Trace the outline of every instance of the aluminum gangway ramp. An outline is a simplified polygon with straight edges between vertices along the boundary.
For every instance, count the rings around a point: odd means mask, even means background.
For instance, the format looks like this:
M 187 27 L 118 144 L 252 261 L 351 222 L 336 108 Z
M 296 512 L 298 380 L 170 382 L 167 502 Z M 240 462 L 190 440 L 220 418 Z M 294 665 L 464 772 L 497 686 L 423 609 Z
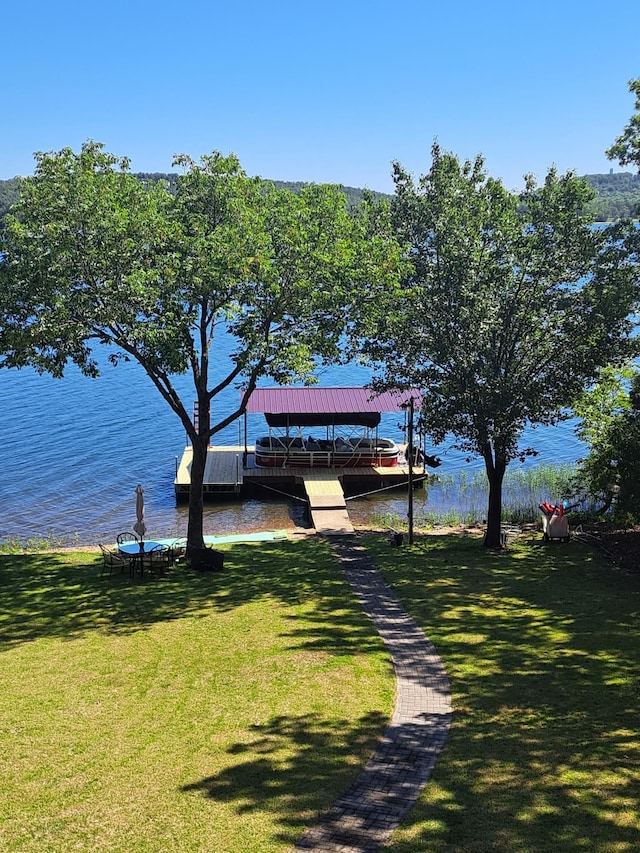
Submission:
M 338 477 L 330 473 L 318 472 L 304 472 L 303 477 L 304 486 L 308 498 L 312 523 L 318 533 L 329 535 L 352 534 L 354 530 L 347 511 L 343 489 Z

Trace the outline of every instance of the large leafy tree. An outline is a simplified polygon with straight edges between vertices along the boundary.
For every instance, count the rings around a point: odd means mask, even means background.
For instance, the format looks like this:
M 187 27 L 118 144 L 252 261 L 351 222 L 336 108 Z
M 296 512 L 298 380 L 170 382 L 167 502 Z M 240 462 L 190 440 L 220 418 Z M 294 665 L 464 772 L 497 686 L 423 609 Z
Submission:
M 626 228 L 593 229 L 582 215 L 591 194 L 586 184 L 571 174 L 560 176 L 552 169 L 540 188 L 530 177 L 520 195 L 509 193 L 500 182 L 485 175 L 482 158 L 462 163 L 435 144 L 431 170 L 417 182 L 398 164 L 394 164 L 395 198 L 391 207 L 400 240 L 410 245 L 411 270 L 395 293 L 378 292 L 359 329 L 369 356 L 381 365 L 377 384 L 416 386 L 423 388 L 423 429 L 438 444 L 452 433 L 459 448 L 484 460 L 489 489 L 485 546 L 499 547 L 503 477 L 510 461 L 535 449 L 518 447 L 525 425 L 555 424 L 602 365 L 615 361 L 629 351 L 630 313 L 637 301 L 633 267 L 622 239 Z
M 622 165 L 634 165 L 640 169 L 640 78 L 630 80 L 628 84 L 630 93 L 635 94 L 635 107 L 636 111 L 632 116 L 621 134 L 609 148 L 606 153 L 609 159 L 616 160 Z
M 574 410 L 581 420 L 578 432 L 589 448 L 589 454 L 578 466 L 575 487 L 598 504 L 603 513 L 612 509 L 615 520 L 637 522 L 640 517 L 640 379 L 636 366 L 630 363 L 619 368 L 607 367 L 600 372 L 597 381 L 577 400 Z M 635 112 L 620 135 L 606 152 L 609 159 L 618 160 L 621 165 L 635 165 L 640 171 L 640 78 L 629 80 L 629 91 L 635 95 Z M 637 228 L 628 233 L 625 240 L 629 256 L 637 259 L 640 248 L 640 234 Z
M 596 383 L 586 390 L 572 410 L 581 419 L 577 432 L 589 448 L 588 456 L 579 462 L 573 484 L 574 492 L 595 505 L 600 513 L 612 511 L 615 521 L 636 523 L 640 517 L 640 376 L 633 363 L 617 368 L 607 367 L 602 370 Z
M 340 339 L 359 288 L 378 277 L 393 278 L 399 249 L 385 230 L 383 212 L 365 206 L 356 216 L 348 213 L 345 196 L 335 187 L 310 185 L 297 194 L 246 176 L 236 157 L 215 153 L 196 162 L 182 155 L 173 163 L 185 168 L 173 195 L 164 184 L 144 185 L 130 173 L 128 161 L 106 153 L 102 145 L 87 141 L 78 154 L 69 149 L 38 155 L 35 175 L 22 182 L 20 199 L 6 221 L 2 244 L 4 285 L 0 299 L 0 366 L 17 367 L 28 364 L 61 377 L 68 362 L 76 363 L 86 375 L 98 375 L 94 345 L 108 345 L 112 363 L 124 358 L 138 362 L 183 425 L 193 446 L 187 546 L 192 554 L 204 546 L 202 482 L 210 438 L 239 416 L 259 378 L 268 375 L 277 381 L 312 380 L 317 359 L 338 359 Z M 243 387 L 237 406 L 216 423 L 210 423 L 210 401 L 227 386 Z M 175 376 L 187 372 L 193 378 L 193 394 L 185 401 L 176 390 Z M 217 344 L 222 329 L 237 340 L 230 357 L 222 358 Z M 200 414 L 196 425 L 191 417 L 194 399 Z

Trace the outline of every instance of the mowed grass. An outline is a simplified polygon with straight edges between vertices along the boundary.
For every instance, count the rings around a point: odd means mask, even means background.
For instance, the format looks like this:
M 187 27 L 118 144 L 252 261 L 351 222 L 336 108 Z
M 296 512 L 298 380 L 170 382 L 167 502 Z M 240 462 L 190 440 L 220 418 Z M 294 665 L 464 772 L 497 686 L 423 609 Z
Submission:
M 0 851 L 102 851 L 255 853 L 287 850 L 304 829 L 358 773 L 388 721 L 395 691 L 388 656 L 352 595 L 325 541 L 315 539 L 228 547 L 224 573 L 198 576 L 180 568 L 160 581 L 99 577 L 100 561 L 96 554 L 35 554 L 0 556 L 0 771 Z M 389 548 L 386 537 L 370 536 L 364 540 L 393 589 L 438 648 L 451 678 L 454 709 L 452 728 L 433 777 L 387 849 L 393 853 L 629 853 L 640 849 L 640 712 L 640 576 L 618 570 L 579 542 L 542 544 L 539 534 L 522 536 L 504 553 L 485 553 L 476 537 L 423 535 L 411 547 Z
M 451 679 L 454 712 L 451 732 L 429 785 L 388 847 L 389 853 L 586 853 L 629 853 L 640 850 L 640 575 L 617 570 L 580 542 L 543 544 L 539 535 L 523 536 L 504 553 L 485 553 L 476 538 L 426 535 L 417 537 L 413 546 L 392 550 L 383 537 L 368 537 L 367 544 L 391 587 L 435 644 Z
M 161 581 L 100 577 L 101 558 L 91 553 L 0 555 L 0 771 L 0 849 L 5 853 L 70 853 L 80 851 L 119 853 L 259 852 L 287 850 L 313 818 L 356 776 L 386 725 L 393 706 L 394 682 L 388 654 L 354 599 L 326 542 L 317 539 L 228 547 L 224 573 L 197 575 L 179 567 Z

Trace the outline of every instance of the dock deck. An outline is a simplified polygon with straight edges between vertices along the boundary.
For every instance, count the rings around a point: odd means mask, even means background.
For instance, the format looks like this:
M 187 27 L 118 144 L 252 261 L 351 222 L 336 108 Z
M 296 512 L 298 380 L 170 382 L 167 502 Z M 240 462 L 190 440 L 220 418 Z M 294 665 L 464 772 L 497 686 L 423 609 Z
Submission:
M 210 496 L 239 495 L 242 489 L 243 478 L 242 457 L 242 448 L 230 446 L 210 447 L 207 456 L 204 478 L 203 493 L 205 497 Z M 188 496 L 190 485 L 190 477 L 193 449 L 189 444 L 185 449 L 174 480 L 176 498 Z
M 317 532 L 332 535 L 353 533 L 354 529 L 349 517 L 342 485 L 337 476 L 329 472 L 310 471 L 303 474 L 303 481 L 309 502 L 309 508 L 313 525 Z
M 246 461 L 243 465 L 244 448 L 237 446 L 215 446 L 208 449 L 203 490 L 204 499 L 222 499 L 274 491 L 284 497 L 304 498 L 308 501 L 312 521 L 317 530 L 328 533 L 342 533 L 353 532 L 347 509 L 345 494 L 354 495 L 383 488 L 407 486 L 410 468 L 406 463 L 391 467 L 381 466 L 346 468 L 322 468 L 314 469 L 294 467 L 262 468 L 254 464 L 254 447 L 249 447 Z M 192 447 L 187 445 L 176 471 L 175 492 L 177 501 L 189 499 Z M 414 467 L 413 474 L 416 481 L 426 476 L 422 467 Z

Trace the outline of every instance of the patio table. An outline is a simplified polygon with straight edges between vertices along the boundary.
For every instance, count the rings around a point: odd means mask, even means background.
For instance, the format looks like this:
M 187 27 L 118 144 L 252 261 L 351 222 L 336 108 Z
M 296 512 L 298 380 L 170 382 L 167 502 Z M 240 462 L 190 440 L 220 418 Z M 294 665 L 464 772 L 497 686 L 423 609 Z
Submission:
M 133 565 L 139 564 L 140 572 L 142 577 L 144 569 L 144 557 L 152 552 L 169 550 L 167 546 L 159 542 L 151 540 L 134 541 L 118 544 L 118 550 L 122 553 L 132 558 Z

